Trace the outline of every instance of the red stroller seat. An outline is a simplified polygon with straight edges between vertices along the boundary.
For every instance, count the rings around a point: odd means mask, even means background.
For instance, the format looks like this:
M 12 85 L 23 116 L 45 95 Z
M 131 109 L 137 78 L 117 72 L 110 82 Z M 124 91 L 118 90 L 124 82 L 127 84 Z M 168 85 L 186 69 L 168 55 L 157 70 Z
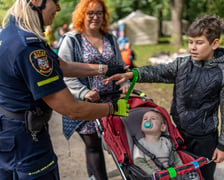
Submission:
M 100 123 L 103 127 L 102 137 L 104 141 L 107 151 L 112 154 L 112 156 L 120 172 L 123 179 L 131 179 L 135 180 L 140 179 L 146 179 L 151 180 L 156 179 L 160 180 L 169 179 L 178 175 L 181 175 L 194 170 L 198 172 L 201 180 L 202 178 L 200 171 L 200 167 L 205 165 L 208 163 L 208 159 L 203 157 L 199 157 L 197 158 L 185 152 L 184 151 L 184 141 L 179 132 L 172 122 L 168 113 L 164 108 L 157 105 L 153 101 L 146 97 L 135 96 L 131 96 L 128 100 L 130 107 L 129 115 L 126 119 L 125 117 L 112 116 L 100 119 Z M 181 159 L 184 164 L 180 166 L 165 170 L 159 171 L 152 175 L 149 175 L 134 164 L 132 160 L 133 150 L 133 135 L 137 140 L 144 136 L 143 135 L 140 129 L 142 116 L 145 112 L 151 109 L 155 109 L 159 111 L 165 118 L 167 123 L 167 132 L 173 140 L 175 148 Z

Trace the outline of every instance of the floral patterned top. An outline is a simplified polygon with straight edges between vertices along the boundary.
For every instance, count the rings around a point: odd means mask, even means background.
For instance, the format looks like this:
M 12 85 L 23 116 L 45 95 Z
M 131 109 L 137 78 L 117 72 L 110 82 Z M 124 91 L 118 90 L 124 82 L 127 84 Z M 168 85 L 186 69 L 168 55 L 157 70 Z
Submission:
M 100 64 L 114 64 L 115 60 L 115 56 L 111 45 L 108 39 L 104 36 L 103 37 L 103 48 L 102 55 L 83 35 L 82 37 L 82 44 L 83 58 L 83 62 L 87 63 Z M 108 85 L 104 85 L 106 84 L 102 81 L 107 77 L 103 75 L 96 75 L 98 76 L 89 77 L 89 81 L 90 89 L 99 92 L 111 92 L 113 89 L 113 83 L 109 83 Z M 109 99 L 105 100 L 108 101 Z
M 103 64 L 113 64 L 115 61 L 115 56 L 111 45 L 108 39 L 104 36 L 103 37 L 103 50 L 101 54 L 84 36 L 82 36 L 82 43 L 81 47 L 83 55 L 83 61 L 84 63 Z M 109 83 L 107 86 L 103 81 L 106 77 L 105 75 L 97 75 L 95 76 L 87 78 L 89 79 L 89 85 L 91 90 L 94 90 L 98 92 L 111 92 L 113 89 L 113 83 Z M 96 132 L 95 126 L 95 121 L 89 121 L 87 122 L 82 124 L 77 130 L 80 134 L 91 134 Z M 103 99 L 101 99 L 101 102 L 111 101 L 110 97 L 107 98 Z
M 64 60 L 68 62 L 72 62 L 72 61 L 84 63 L 107 64 L 117 64 L 124 65 L 124 62 L 122 60 L 119 48 L 116 37 L 111 34 L 103 34 L 102 38 L 103 42 L 103 48 L 101 53 L 81 34 L 80 34 L 75 31 L 71 31 L 66 33 L 61 46 L 59 50 L 59 56 Z M 106 78 L 104 75 L 98 75 L 93 77 L 73 78 L 65 78 L 66 83 L 74 97 L 79 100 L 83 100 L 86 93 L 91 89 L 96 91 L 100 93 L 109 92 L 118 90 L 120 86 L 118 86 L 113 82 L 107 86 L 101 81 Z M 96 130 L 94 121 L 72 120 L 65 116 L 62 116 L 63 129 L 63 133 L 67 140 L 69 139 L 75 131 L 81 134 L 91 134 L 96 133 Z M 101 100 L 101 102 L 107 102 L 112 100 L 111 96 Z M 131 84 L 128 82 L 121 85 L 122 86 L 126 84 Z M 113 97 L 116 99 L 117 97 Z

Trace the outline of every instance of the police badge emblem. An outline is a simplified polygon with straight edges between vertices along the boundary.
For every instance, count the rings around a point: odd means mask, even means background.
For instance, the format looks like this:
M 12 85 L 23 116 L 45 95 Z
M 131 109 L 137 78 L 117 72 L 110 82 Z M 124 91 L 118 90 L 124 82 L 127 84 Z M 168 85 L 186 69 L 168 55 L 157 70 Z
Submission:
M 32 51 L 29 57 L 31 63 L 34 69 L 39 73 L 44 76 L 49 77 L 51 74 L 53 70 L 53 63 L 51 59 L 49 59 L 47 54 L 45 50 L 41 49 L 33 51 Z

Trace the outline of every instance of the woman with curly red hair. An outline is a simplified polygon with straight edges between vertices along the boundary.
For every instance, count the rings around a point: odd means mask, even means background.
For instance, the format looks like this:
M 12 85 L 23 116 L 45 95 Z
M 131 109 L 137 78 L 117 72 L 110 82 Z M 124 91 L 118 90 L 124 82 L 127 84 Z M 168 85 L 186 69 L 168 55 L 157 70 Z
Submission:
M 116 38 L 109 33 L 109 28 L 108 26 L 110 17 L 105 4 L 103 0 L 81 0 L 75 9 L 72 15 L 72 30 L 66 34 L 59 50 L 59 56 L 66 61 L 73 61 L 85 63 L 91 63 L 103 65 L 104 64 L 119 64 L 124 65 Z M 87 121 L 84 123 L 78 120 L 72 120 L 67 117 L 63 116 L 63 131 L 66 138 L 69 139 L 74 132 L 77 131 L 85 144 L 86 148 L 86 154 L 87 168 L 89 179 L 105 180 L 109 179 L 107 177 L 103 152 L 100 139 L 97 134 L 95 123 L 94 121 Z M 107 85 L 102 81 L 107 77 L 102 75 L 84 78 L 65 78 L 66 83 L 75 98 L 81 100 L 86 100 L 93 102 L 112 102 L 112 97 L 100 98 L 100 93 L 111 92 L 119 89 L 126 93 L 129 87 L 129 82 L 123 83 L 120 88 L 113 82 Z
M 84 23 L 88 9 L 92 8 L 97 5 L 95 4 L 98 3 L 102 6 L 102 14 L 101 19 L 102 17 L 102 22 L 100 28 L 101 31 L 105 33 L 107 33 L 109 32 L 109 28 L 108 23 L 109 25 L 110 16 L 107 10 L 107 8 L 105 4 L 104 0 L 81 0 L 79 4 L 78 4 L 73 12 L 72 17 L 72 29 L 76 29 L 79 33 L 83 33 L 85 28 Z M 99 16 L 98 13 L 97 16 Z

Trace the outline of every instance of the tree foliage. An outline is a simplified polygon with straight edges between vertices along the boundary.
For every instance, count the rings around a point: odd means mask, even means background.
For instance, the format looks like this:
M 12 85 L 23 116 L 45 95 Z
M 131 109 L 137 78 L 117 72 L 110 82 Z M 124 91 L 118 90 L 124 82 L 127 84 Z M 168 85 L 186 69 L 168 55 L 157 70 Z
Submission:
M 0 0 L 0 25 L 1 27 L 1 23 L 6 12 L 10 7 L 13 3 L 15 1 L 13 0 Z
M 131 11 L 132 13 L 132 6 L 133 0 L 105 0 L 106 3 L 111 17 L 111 22 L 117 21 L 117 20 L 122 18 L 129 14 Z
M 170 4 L 173 0 L 105 0 L 107 6 L 111 17 L 111 23 L 112 23 L 126 16 L 132 12 L 138 9 L 149 15 L 154 16 L 158 18 L 161 26 L 162 20 L 172 20 Z M 224 17 L 224 13 L 223 8 L 224 0 L 184 0 L 184 6 L 182 12 L 182 18 L 188 20 L 190 24 L 196 17 L 206 14 L 216 14 L 220 16 L 220 17 Z M 70 24 L 71 20 L 72 13 L 75 7 L 79 0 L 60 0 L 61 11 L 57 13 L 56 17 L 52 26 L 54 30 L 55 29 L 60 26 L 64 24 Z M 0 26 L 2 21 L 2 20 L 7 9 L 12 5 L 15 0 L 0 0 Z
M 54 30 L 58 27 L 63 26 L 63 24 L 67 24 L 69 25 L 71 23 L 72 13 L 75 7 L 78 2 L 78 0 L 60 0 L 60 3 L 61 11 L 57 13 L 53 23 L 52 27 Z

